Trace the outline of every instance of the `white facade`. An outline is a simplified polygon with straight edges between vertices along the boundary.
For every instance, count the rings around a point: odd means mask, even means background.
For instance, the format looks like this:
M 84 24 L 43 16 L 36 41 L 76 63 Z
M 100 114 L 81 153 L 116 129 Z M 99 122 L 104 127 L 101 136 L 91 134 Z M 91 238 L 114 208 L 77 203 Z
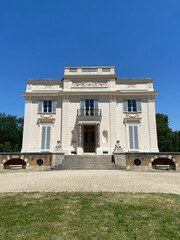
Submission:
M 124 152 L 158 152 L 155 113 L 155 97 L 157 93 L 153 88 L 153 79 L 117 79 L 115 73 L 115 67 L 66 67 L 61 80 L 50 79 L 46 80 L 40 79 L 27 81 L 27 87 L 26 92 L 21 94 L 25 97 L 25 105 L 24 128 L 22 152 L 53 152 L 58 140 L 61 141 L 63 150 L 67 155 L 72 154 L 94 153 L 99 154 L 112 154 L 114 150 L 117 140 L 120 140 L 120 144 Z

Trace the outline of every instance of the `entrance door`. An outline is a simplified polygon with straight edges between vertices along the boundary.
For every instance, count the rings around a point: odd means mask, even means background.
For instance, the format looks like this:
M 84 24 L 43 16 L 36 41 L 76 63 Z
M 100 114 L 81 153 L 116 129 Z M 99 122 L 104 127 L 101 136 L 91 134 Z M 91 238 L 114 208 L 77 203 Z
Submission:
M 95 152 L 95 126 L 84 126 L 84 152 Z

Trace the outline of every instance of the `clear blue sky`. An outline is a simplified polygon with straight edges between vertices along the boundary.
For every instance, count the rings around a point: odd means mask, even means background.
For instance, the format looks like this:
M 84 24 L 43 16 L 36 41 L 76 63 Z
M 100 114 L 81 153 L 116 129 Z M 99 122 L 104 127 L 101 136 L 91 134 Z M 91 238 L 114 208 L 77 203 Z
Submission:
M 180 0 L 97 0 L 28 0 L 0 0 L 0 81 L 1 85 L 0 94 L 0 112 L 20 116 L 24 115 L 24 100 L 20 93 L 25 91 L 25 80 L 32 78 L 60 78 L 63 73 L 64 66 L 76 66 L 115 65 L 118 78 L 141 77 L 150 77 L 155 80 L 154 84 L 155 90 L 159 91 L 156 101 L 156 112 L 167 114 L 169 118 L 170 127 L 174 130 L 180 130 L 180 109 L 179 105 L 180 81 Z

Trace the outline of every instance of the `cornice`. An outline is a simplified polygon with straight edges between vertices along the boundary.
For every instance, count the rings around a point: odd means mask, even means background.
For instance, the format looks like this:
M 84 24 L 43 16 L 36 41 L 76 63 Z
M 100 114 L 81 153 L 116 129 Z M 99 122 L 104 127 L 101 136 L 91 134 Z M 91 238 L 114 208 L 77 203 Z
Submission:
M 156 96 L 158 93 L 158 91 L 143 91 L 139 92 L 135 91 L 128 92 L 114 91 L 79 91 L 75 90 L 77 91 L 65 91 L 47 92 L 23 92 L 21 93 L 23 97 L 60 97 L 65 95 L 72 96 L 80 96 L 85 95 L 90 96 L 94 95 L 105 96 L 109 96 L 113 95 L 118 97 L 139 96 Z
M 65 79 L 71 80 L 72 79 L 83 79 L 87 80 L 86 79 L 88 80 L 93 78 L 94 79 L 101 78 L 110 79 L 115 78 L 118 76 L 115 74 L 109 74 L 105 75 L 95 74 L 90 75 L 92 74 L 87 74 L 82 75 L 62 75 L 62 78 Z
M 57 84 L 62 83 L 62 79 L 29 79 L 31 80 L 27 80 L 26 83 L 29 84 L 33 84 L 38 83 L 39 84 L 44 83 L 48 83 L 49 85 L 49 83 L 53 84 L 54 83 L 59 83 Z
M 122 79 L 117 79 L 116 82 L 119 83 L 153 83 L 154 80 L 150 78 L 120 78 Z

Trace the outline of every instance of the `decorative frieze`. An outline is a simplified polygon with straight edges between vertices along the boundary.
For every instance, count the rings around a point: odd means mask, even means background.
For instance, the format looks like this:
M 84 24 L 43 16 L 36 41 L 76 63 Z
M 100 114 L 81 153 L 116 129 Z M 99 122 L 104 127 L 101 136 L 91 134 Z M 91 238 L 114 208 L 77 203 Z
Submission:
M 73 82 L 72 85 L 72 87 L 107 87 L 107 82 Z

